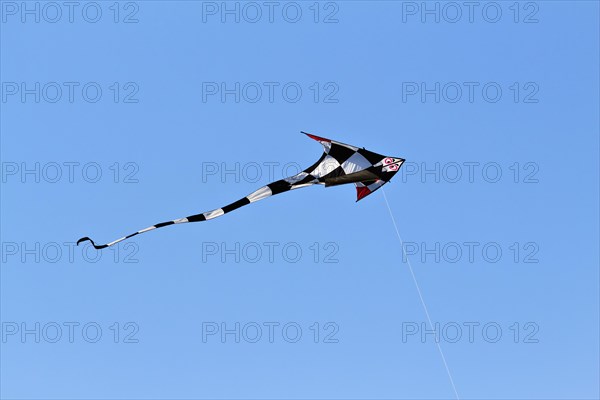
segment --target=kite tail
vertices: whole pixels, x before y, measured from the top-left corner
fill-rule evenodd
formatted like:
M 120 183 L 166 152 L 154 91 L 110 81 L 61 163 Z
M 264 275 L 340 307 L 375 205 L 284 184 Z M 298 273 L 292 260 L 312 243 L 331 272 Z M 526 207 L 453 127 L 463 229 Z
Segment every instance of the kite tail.
M 77 241 L 77 246 L 82 242 L 87 241 L 91 242 L 95 249 L 101 249 L 112 246 L 120 242 L 142 233 L 159 228 L 170 225 L 179 223 L 192 222 L 187 220 L 186 218 L 181 218 L 181 219 L 164 222 L 157 224 L 120 238 L 109 243 L 101 245 L 96 245 L 92 239 L 88 237 L 83 237 Z
M 196 222 L 204 221 L 216 218 L 236 209 L 256 201 L 261 200 L 275 194 L 281 193 L 290 189 L 291 185 L 286 180 L 281 180 L 272 183 L 259 189 L 247 196 L 224 207 L 207 212 L 201 213 L 178 219 L 157 224 L 146 228 L 103 245 L 96 245 L 94 241 L 88 237 L 83 237 L 77 241 L 77 245 L 85 241 L 90 241 L 95 249 L 102 249 L 116 244 L 122 241 L 142 233 L 166 226 L 183 223 Z

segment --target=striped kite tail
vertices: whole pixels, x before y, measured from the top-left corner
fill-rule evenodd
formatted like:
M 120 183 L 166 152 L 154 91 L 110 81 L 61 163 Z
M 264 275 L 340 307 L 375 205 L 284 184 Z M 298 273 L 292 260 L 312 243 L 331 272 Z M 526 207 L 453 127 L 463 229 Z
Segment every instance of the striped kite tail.
M 77 246 L 82 242 L 87 241 L 91 242 L 95 249 L 101 249 L 112 246 L 120 242 L 142 233 L 143 233 L 159 228 L 166 226 L 180 223 L 193 222 L 195 221 L 190 221 L 186 218 L 183 218 L 175 220 L 169 221 L 156 224 L 128 235 L 120 238 L 109 243 L 101 245 L 96 245 L 94 241 L 88 237 L 83 237 L 77 241 Z
M 279 193 L 279 191 L 273 192 L 271 188 L 280 187 L 284 185 L 288 185 L 285 181 L 281 180 L 260 188 L 251 194 L 243 198 L 224 207 L 210 211 L 189 216 L 188 217 L 160 223 L 146 228 L 103 245 L 96 245 L 94 241 L 88 237 L 83 237 L 77 241 L 77 245 L 86 241 L 90 241 L 95 249 L 101 249 L 112 246 L 120 242 L 142 233 L 167 226 L 177 224 L 193 222 L 200 222 L 216 218 L 236 209 L 251 203 L 268 197 L 273 194 Z

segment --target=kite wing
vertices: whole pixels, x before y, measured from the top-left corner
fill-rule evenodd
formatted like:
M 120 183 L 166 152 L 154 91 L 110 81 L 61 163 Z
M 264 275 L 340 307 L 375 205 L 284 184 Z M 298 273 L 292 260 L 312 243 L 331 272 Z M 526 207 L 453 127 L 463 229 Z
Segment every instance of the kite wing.
M 324 148 L 324 152 L 316 163 L 296 175 L 276 181 L 262 187 L 245 197 L 221 208 L 170 221 L 160 223 L 130 234 L 104 245 L 96 245 L 93 240 L 88 237 L 84 237 L 78 240 L 77 244 L 89 240 L 96 249 L 105 248 L 142 233 L 166 226 L 183 223 L 206 221 L 219 217 L 241 207 L 277 194 L 303 187 L 320 184 L 326 187 L 354 183 L 357 189 L 357 201 L 372 193 L 389 181 L 398 170 L 405 159 L 388 157 L 361 148 L 302 132 L 311 138 L 321 143 Z
M 374 192 L 389 181 L 378 180 L 376 181 L 366 182 L 362 182 L 356 183 L 357 197 L 357 202 Z

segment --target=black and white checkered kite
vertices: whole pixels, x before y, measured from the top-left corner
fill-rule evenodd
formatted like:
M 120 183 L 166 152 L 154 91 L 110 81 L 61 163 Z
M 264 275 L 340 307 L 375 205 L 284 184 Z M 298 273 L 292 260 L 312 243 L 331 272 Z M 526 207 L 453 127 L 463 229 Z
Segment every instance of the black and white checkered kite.
M 303 132 L 311 138 L 321 143 L 324 148 L 324 152 L 320 158 L 314 165 L 295 175 L 269 184 L 259 189 L 247 196 L 222 208 L 154 225 L 104 245 L 97 245 L 88 237 L 84 237 L 78 240 L 77 244 L 89 240 L 96 249 L 101 249 L 115 244 L 139 234 L 169 225 L 210 220 L 221 216 L 241 207 L 277 194 L 304 187 L 319 184 L 329 187 L 345 184 L 354 183 L 357 191 L 357 201 L 361 200 L 387 183 L 398 171 L 405 160 L 401 158 L 389 157 L 360 148 Z

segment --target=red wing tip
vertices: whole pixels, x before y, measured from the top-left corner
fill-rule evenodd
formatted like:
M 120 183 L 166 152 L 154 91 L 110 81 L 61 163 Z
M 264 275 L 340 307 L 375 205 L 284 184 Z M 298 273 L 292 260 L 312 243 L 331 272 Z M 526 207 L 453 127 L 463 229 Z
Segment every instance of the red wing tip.
M 331 140 L 326 138 L 325 138 L 310 134 L 306 132 L 301 131 L 301 133 L 305 134 L 306 135 L 314 140 L 321 142 L 331 142 Z
M 363 198 L 367 196 L 372 193 L 370 189 L 367 187 L 356 187 L 357 191 L 357 202 Z

